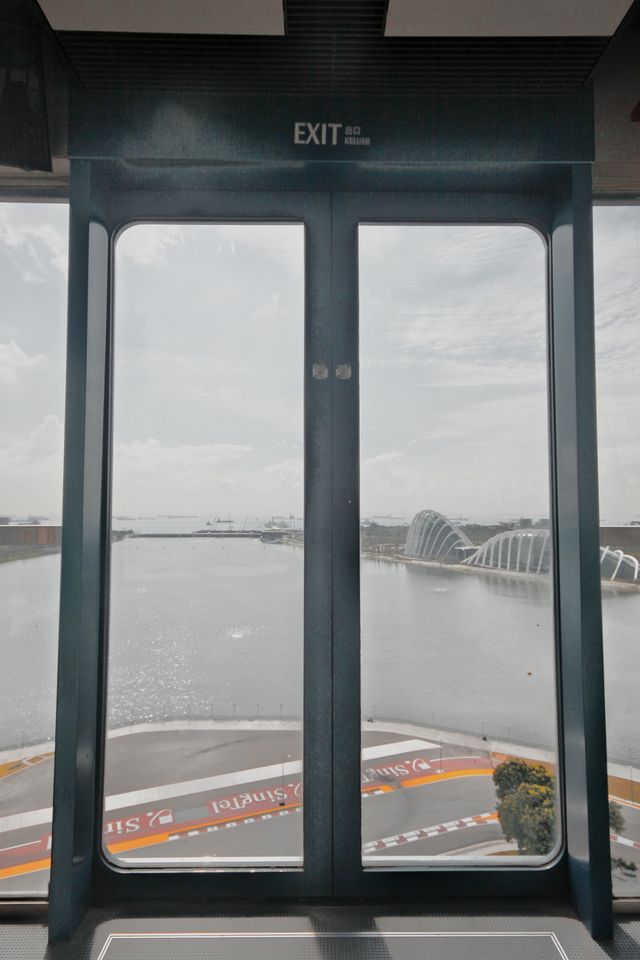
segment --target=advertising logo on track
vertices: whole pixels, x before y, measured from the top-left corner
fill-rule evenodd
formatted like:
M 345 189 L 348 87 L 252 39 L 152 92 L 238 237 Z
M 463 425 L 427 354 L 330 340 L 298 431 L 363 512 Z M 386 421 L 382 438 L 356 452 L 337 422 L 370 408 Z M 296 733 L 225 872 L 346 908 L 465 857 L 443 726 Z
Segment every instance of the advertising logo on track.
M 249 815 L 258 814 L 274 807 L 296 805 L 301 802 L 302 794 L 302 782 L 295 782 L 274 787 L 213 799 L 208 802 L 209 809 L 215 816 L 232 816 L 239 813 L 244 813 Z
M 103 835 L 110 839 L 114 837 L 156 830 L 174 822 L 173 810 L 166 808 L 161 810 L 152 811 L 145 813 L 138 813 L 115 820 L 104 823 Z
M 431 771 L 431 763 L 423 757 L 407 759 L 391 764 L 371 766 L 363 770 L 361 779 L 362 785 L 388 778 L 400 780 L 419 774 Z

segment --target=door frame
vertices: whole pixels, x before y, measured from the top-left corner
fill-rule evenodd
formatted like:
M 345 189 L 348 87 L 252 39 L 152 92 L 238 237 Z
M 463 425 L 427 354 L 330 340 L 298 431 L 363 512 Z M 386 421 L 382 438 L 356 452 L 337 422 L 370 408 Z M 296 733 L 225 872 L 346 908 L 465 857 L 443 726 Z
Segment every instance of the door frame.
M 74 160 L 71 165 L 68 367 L 65 438 L 64 513 L 50 917 L 51 936 L 68 936 L 89 903 L 110 904 L 118 900 L 327 897 L 574 896 L 596 935 L 605 936 L 611 913 L 604 737 L 595 429 L 590 165 L 494 167 L 400 169 L 382 177 L 378 169 L 360 173 L 360 192 L 344 192 L 343 170 L 281 170 L 264 177 L 244 179 L 242 168 L 218 174 L 207 167 L 133 167 L 108 161 Z M 101 850 L 103 736 L 105 729 L 106 629 L 108 585 L 111 401 L 111 363 L 114 237 L 125 224 L 141 221 L 305 222 L 305 522 L 304 869 L 224 872 L 121 870 L 105 863 Z M 357 224 L 364 221 L 524 222 L 536 225 L 549 242 L 551 467 L 557 579 L 561 737 L 566 749 L 562 776 L 566 801 L 565 848 L 555 862 L 543 868 L 435 865 L 424 870 L 362 870 L 360 854 L 359 542 Z M 313 377 L 313 363 L 327 365 L 327 379 Z M 350 365 L 350 379 L 337 372 Z
M 599 525 L 596 450 L 591 171 L 588 165 L 577 164 L 553 176 L 551 188 L 510 192 L 471 192 L 440 189 L 430 193 L 342 193 L 333 197 L 332 223 L 334 309 L 333 314 L 336 363 L 350 363 L 353 377 L 338 384 L 334 412 L 334 590 L 334 663 L 341 665 L 334 678 L 334 737 L 336 894 L 394 898 L 486 895 L 491 896 L 557 896 L 568 890 L 596 936 L 610 928 L 611 906 L 599 554 Z M 562 800 L 563 848 L 552 862 L 539 868 L 432 864 L 419 871 L 361 867 L 360 802 L 359 490 L 359 454 L 350 439 L 358 435 L 358 225 L 364 223 L 526 223 L 538 231 L 547 245 L 549 410 L 551 518 L 554 564 L 559 763 L 558 778 Z M 505 187 L 513 186 L 513 178 L 504 177 Z
M 108 903 L 118 899 L 187 899 L 331 896 L 332 848 L 322 838 L 331 832 L 331 698 L 330 531 L 326 523 L 330 498 L 330 381 L 312 377 L 312 362 L 330 364 L 330 291 L 322 279 L 329 274 L 329 198 L 324 194 L 173 190 L 160 196 L 153 190 L 114 188 L 110 169 L 84 161 L 73 162 L 71 176 L 69 314 L 60 633 L 50 913 L 55 936 L 61 936 L 89 902 Z M 102 832 L 109 592 L 114 247 L 121 230 L 136 222 L 305 223 L 305 336 L 304 417 L 305 453 L 305 536 L 304 781 L 308 796 L 304 805 L 304 867 L 197 872 L 188 868 L 126 869 L 107 862 L 102 851 Z

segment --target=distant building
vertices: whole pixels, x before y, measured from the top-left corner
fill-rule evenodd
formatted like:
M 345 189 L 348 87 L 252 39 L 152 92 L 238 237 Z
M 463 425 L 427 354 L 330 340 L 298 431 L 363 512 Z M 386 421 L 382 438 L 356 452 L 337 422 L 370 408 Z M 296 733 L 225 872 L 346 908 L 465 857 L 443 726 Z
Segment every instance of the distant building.
M 517 528 L 503 530 L 490 537 L 478 546 L 472 544 L 464 532 L 443 515 L 433 510 L 423 510 L 415 515 L 409 528 L 404 554 L 408 558 L 443 563 L 462 564 L 489 570 L 540 575 L 549 574 L 552 566 L 552 544 L 550 528 L 533 526 L 531 520 L 522 517 Z M 640 526 L 600 527 L 600 559 L 601 575 L 604 580 L 640 583 Z
M 43 525 L 3 525 L 0 529 L 0 545 L 56 546 L 61 546 L 61 526 Z
M 630 526 L 600 526 L 600 542 L 601 546 L 607 546 L 612 550 L 620 550 L 637 558 L 640 558 L 640 525 L 634 525 Z

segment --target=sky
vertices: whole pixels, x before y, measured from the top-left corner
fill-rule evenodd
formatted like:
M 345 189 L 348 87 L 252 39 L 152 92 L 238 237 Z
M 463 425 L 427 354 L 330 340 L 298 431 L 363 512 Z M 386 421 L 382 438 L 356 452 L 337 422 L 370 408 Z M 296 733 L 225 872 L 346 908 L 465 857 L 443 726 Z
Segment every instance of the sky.
M 114 515 L 136 515 L 152 512 L 216 517 L 303 515 L 304 232 L 301 224 L 133 226 L 122 235 L 117 246 L 115 318 Z
M 0 514 L 24 517 L 33 514 L 59 519 L 61 508 L 64 396 L 68 208 L 66 204 L 0 204 Z
M 640 206 L 614 207 L 597 207 L 594 211 L 594 249 L 596 312 L 596 341 L 598 400 L 598 428 L 600 513 L 602 522 L 619 522 L 640 519 L 640 429 L 638 412 L 640 408 Z
M 303 441 L 304 233 L 301 224 L 147 225 L 132 226 L 117 240 L 116 256 L 114 428 L 114 517 L 187 514 L 205 517 L 301 515 L 303 500 Z M 363 517 L 385 514 L 410 518 L 420 509 L 436 509 L 452 517 L 489 521 L 549 515 L 547 443 L 545 249 L 538 235 L 524 226 L 386 225 L 360 227 L 361 472 Z M 0 515 L 60 517 L 61 501 L 68 208 L 63 204 L 0 204 Z M 609 523 L 640 518 L 640 452 L 636 415 L 640 391 L 640 323 L 635 316 L 640 292 L 640 208 L 606 207 L 594 211 L 595 231 L 601 514 Z
M 489 519 L 548 515 L 548 484 L 545 335 L 545 249 L 537 233 L 523 226 L 368 225 L 360 227 L 360 323 L 362 459 L 362 512 L 409 515 L 428 507 L 453 518 Z

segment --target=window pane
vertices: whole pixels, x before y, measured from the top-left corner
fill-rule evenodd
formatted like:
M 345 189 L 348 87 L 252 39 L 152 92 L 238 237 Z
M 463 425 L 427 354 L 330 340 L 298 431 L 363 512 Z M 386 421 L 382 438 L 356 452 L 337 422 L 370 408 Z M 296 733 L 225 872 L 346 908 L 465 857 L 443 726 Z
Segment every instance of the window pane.
M 363 687 L 362 780 L 363 862 L 369 866 L 411 865 L 444 858 L 491 859 L 491 864 L 547 861 L 558 845 L 557 738 L 554 627 L 549 516 L 546 332 L 546 254 L 536 233 L 522 226 L 368 225 L 360 227 L 362 651 Z
M 638 683 L 640 676 L 640 647 L 637 636 L 640 619 L 640 454 L 637 411 L 640 394 L 640 324 L 637 319 L 640 290 L 640 208 L 632 206 L 595 207 L 594 218 L 598 422 L 603 632 L 604 647 L 612 873 L 614 895 L 620 897 L 640 896 L 640 717 Z
M 138 225 L 127 230 L 117 243 L 116 284 L 112 544 L 104 844 L 109 857 L 124 866 L 201 865 L 240 867 L 302 864 L 302 743 L 303 551 L 302 547 L 303 437 L 304 228 L 299 224 L 204 225 Z
M 57 204 L 0 203 L 0 286 L 3 295 L 0 316 L 0 532 L 0 639 L 2 650 L 0 677 L 0 896 L 46 896 L 49 876 L 59 595 L 65 350 L 68 206 Z

